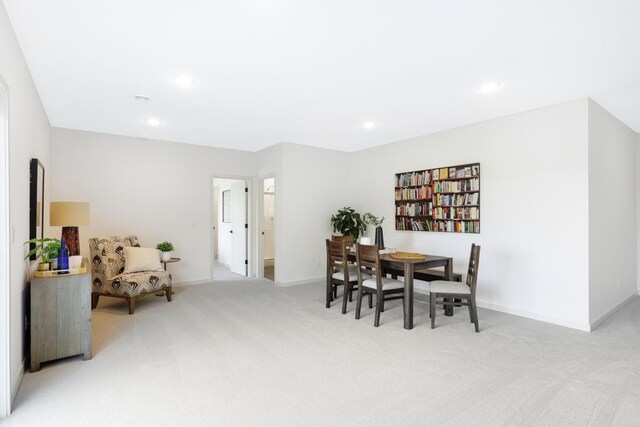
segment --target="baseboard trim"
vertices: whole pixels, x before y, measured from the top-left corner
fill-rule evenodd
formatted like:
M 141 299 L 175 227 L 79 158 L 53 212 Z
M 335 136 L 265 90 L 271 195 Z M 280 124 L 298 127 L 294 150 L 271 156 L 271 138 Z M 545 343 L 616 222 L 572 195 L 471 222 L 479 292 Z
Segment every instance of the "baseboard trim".
M 324 276 L 323 276 L 315 278 L 302 280 L 285 282 L 276 281 L 275 284 L 280 287 L 286 287 L 293 286 L 302 285 L 321 282 L 324 283 L 325 279 L 326 280 Z
M 8 415 L 11 414 L 18 392 L 23 380 L 25 369 L 26 359 L 22 359 L 21 366 L 19 372 L 18 378 L 16 380 L 15 384 L 12 385 L 11 390 L 11 398 L 10 402 L 11 402 Z
M 590 323 L 590 332 L 594 330 L 600 326 L 604 322 L 614 314 L 621 308 L 628 303 L 639 294 L 632 293 L 621 302 L 602 315 L 594 321 Z
M 211 279 L 201 279 L 203 280 L 186 281 L 173 283 L 172 285 L 177 286 L 184 286 L 199 285 L 204 284 L 211 283 L 215 280 Z

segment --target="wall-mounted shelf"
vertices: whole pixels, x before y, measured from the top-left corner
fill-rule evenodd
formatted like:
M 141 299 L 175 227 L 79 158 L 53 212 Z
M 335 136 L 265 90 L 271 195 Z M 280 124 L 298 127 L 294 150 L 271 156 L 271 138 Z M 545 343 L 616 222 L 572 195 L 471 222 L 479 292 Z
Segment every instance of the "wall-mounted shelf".
M 395 216 L 396 230 L 472 233 L 480 233 L 480 163 L 462 165 L 399 173 L 395 177 L 395 201 L 396 209 Z

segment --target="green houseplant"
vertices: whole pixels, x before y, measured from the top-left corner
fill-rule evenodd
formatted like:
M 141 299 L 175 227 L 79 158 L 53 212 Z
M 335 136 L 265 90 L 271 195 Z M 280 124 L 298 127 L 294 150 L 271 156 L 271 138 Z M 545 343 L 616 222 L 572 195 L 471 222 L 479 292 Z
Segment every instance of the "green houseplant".
M 338 232 L 345 236 L 352 236 L 355 243 L 360 236 L 366 231 L 367 225 L 362 216 L 353 209 L 349 207 L 344 207 L 338 210 L 337 214 L 331 216 L 331 223 L 334 232 Z
M 160 250 L 162 252 L 161 256 L 161 260 L 164 262 L 169 261 L 171 258 L 174 247 L 172 243 L 167 241 L 165 241 L 157 244 L 156 249 Z
M 23 259 L 27 259 L 34 255 L 41 260 L 38 267 L 38 270 L 43 271 L 50 270 L 51 266 L 50 264 L 52 260 L 57 259 L 57 253 L 61 246 L 60 240 L 55 238 L 43 238 L 41 239 L 35 238 L 24 243 L 25 245 L 30 244 L 34 244 L 35 246 Z

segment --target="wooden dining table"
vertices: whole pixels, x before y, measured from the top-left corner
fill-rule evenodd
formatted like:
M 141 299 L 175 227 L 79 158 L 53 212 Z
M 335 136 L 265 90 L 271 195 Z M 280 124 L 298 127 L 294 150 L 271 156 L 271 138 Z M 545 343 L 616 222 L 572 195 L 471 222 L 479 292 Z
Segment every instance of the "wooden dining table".
M 403 298 L 404 324 L 404 328 L 409 330 L 413 328 L 413 312 L 414 290 L 414 271 L 417 269 L 430 269 L 444 267 L 444 280 L 453 280 L 453 258 L 449 257 L 422 254 L 425 259 L 399 259 L 391 257 L 389 254 L 380 254 L 381 266 L 383 270 L 388 269 L 403 270 L 404 274 L 404 289 L 405 297 Z M 355 261 L 356 257 L 355 253 L 349 253 L 348 257 L 350 261 Z

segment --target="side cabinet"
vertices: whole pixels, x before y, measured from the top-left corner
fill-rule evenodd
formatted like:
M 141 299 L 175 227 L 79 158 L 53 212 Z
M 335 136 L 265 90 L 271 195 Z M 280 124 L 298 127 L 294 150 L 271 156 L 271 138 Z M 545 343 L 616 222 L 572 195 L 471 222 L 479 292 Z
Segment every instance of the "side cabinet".
M 82 354 L 85 361 L 92 358 L 92 331 L 91 288 L 90 273 L 83 274 L 62 275 L 40 278 L 33 278 L 31 282 L 30 299 L 31 307 L 30 334 L 31 360 L 30 364 L 32 373 L 40 370 L 40 363 L 66 357 Z

